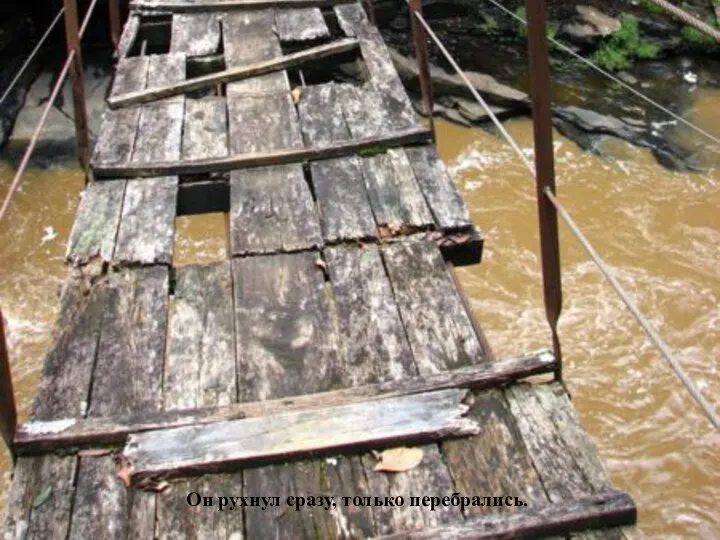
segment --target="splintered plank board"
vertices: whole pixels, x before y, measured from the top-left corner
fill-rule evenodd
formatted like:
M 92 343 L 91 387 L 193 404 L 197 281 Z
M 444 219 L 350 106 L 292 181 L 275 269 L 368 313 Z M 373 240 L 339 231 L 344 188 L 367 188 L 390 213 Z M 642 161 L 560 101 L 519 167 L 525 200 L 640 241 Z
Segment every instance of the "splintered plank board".
M 140 115 L 140 107 L 131 107 L 119 110 L 105 109 L 99 135 L 94 150 L 92 159 L 93 163 L 114 164 L 125 163 L 129 161 L 134 150 L 137 128 Z M 125 93 L 144 89 L 146 84 L 149 61 L 149 56 L 122 58 L 118 63 L 112 88 L 111 95 L 119 95 Z
M 203 266 L 197 264 L 177 268 L 174 301 L 171 305 L 166 361 L 164 372 L 164 397 L 165 409 L 187 409 L 232 404 L 236 396 L 234 320 L 230 263 L 222 263 Z
M 417 371 L 388 279 L 385 272 L 379 250 L 376 246 L 359 247 L 338 247 L 325 249 L 324 254 L 327 262 L 338 315 L 340 336 L 346 348 L 348 379 L 352 385 L 405 378 L 415 375 Z
M 319 221 L 310 189 L 306 181 L 301 164 L 291 164 L 235 171 L 231 172 L 230 229 L 232 255 L 297 251 L 321 245 L 322 240 Z M 297 115 L 289 94 L 271 94 L 264 96 L 241 96 L 228 100 L 231 150 L 234 154 L 303 147 Z
M 377 234 L 374 217 L 363 179 L 360 159 L 356 156 L 312 162 L 310 166 L 312 181 L 319 208 L 323 237 L 330 243 L 356 239 L 375 238 Z M 350 136 L 343 117 L 342 107 L 337 98 L 336 85 L 331 83 L 303 88 L 298 107 L 303 134 L 308 145 L 319 145 L 348 140 Z
M 129 15 L 122 32 L 117 48 L 117 56 L 120 60 L 126 57 L 134 45 L 140 25 L 140 16 L 131 12 Z
M 174 161 L 180 158 L 181 137 L 183 124 L 184 102 L 184 96 L 177 96 L 142 106 L 141 111 L 136 142 L 132 160 L 136 163 L 150 163 L 158 161 Z M 146 88 L 158 87 L 184 80 L 186 58 L 184 53 L 172 53 L 161 55 L 150 55 Z
M 478 433 L 479 426 L 462 418 L 468 407 L 461 402 L 467 391 L 450 389 L 441 391 L 331 408 L 211 424 L 148 432 L 130 436 L 123 452 L 131 467 L 133 477 L 179 474 L 186 471 L 216 470 L 231 464 L 248 464 L 261 460 L 296 457 L 309 454 L 327 453 L 341 449 L 388 445 L 422 439 L 437 439 Z
M 105 262 L 110 261 L 113 254 L 125 191 L 126 182 L 122 180 L 105 182 L 91 182 L 82 194 L 78 211 L 69 237 L 66 255 L 67 260 L 76 265 L 84 265 L 98 257 Z
M 224 157 L 228 155 L 227 110 L 225 98 L 221 97 L 207 97 L 200 99 L 186 99 L 185 104 L 184 122 L 181 153 L 183 160 L 200 159 Z
M 283 42 L 307 41 L 321 39 L 330 37 L 330 33 L 320 9 L 316 7 L 314 8 L 309 8 L 289 10 L 276 10 L 276 28 L 279 39 Z
M 171 29 L 170 52 L 183 53 L 189 57 L 216 54 L 219 48 L 221 36 L 218 15 L 213 13 L 198 13 L 194 14 L 176 14 L 172 15 Z
M 125 195 L 113 262 L 120 264 L 138 263 L 143 264 L 171 264 L 173 253 L 178 181 L 178 177 L 163 177 L 157 178 L 128 180 Z
M 228 68 L 245 66 L 259 61 L 269 60 L 283 55 L 279 40 L 275 32 L 275 9 L 266 9 L 261 11 L 233 12 L 225 13 L 222 21 L 223 29 L 223 39 L 226 63 Z M 229 102 L 233 97 L 242 95 L 289 91 L 290 87 L 286 71 L 268 74 L 243 81 L 227 84 L 226 93 Z

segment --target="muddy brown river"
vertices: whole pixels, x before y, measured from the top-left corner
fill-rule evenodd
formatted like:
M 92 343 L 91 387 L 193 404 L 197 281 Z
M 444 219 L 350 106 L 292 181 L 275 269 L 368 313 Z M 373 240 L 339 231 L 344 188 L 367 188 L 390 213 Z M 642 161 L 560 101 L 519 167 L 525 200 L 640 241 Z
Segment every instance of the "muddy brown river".
M 582 420 L 597 445 L 614 483 L 632 494 L 639 506 L 639 524 L 648 537 L 720 538 L 720 439 L 565 226 L 561 226 L 564 305 L 560 328 L 565 360 L 565 378 Z M 618 141 L 607 142 L 604 159 L 584 152 L 567 139 L 555 136 L 559 196 L 625 286 L 659 330 L 708 399 L 720 408 L 720 173 L 715 166 L 705 173 L 672 174 L 658 165 L 650 153 Z M 476 224 L 487 234 L 483 264 L 458 270 L 470 300 L 497 356 L 512 355 L 550 345 L 542 304 L 535 192 L 525 169 L 501 140 L 484 132 L 438 122 L 438 141 L 441 154 L 456 178 Z M 40 379 L 41 361 L 50 341 L 58 305 L 57 292 L 66 271 L 63 264 L 65 245 L 83 185 L 77 169 L 30 170 L 6 218 L 0 224 L 0 304 L 5 314 L 14 378 L 22 416 L 26 418 Z M 224 216 L 212 215 L 178 218 L 175 264 L 221 260 L 225 254 Z M 720 124 L 720 91 L 699 90 L 689 117 L 713 133 Z M 528 153 L 533 139 L 530 120 L 512 120 L 505 125 Z M 9 458 L 0 450 L 0 516 L 3 512 L 10 483 Z M 0 196 L 4 196 L 14 171 L 7 165 L 0 165 Z M 708 163 L 720 163 L 717 152 L 708 144 L 705 154 Z

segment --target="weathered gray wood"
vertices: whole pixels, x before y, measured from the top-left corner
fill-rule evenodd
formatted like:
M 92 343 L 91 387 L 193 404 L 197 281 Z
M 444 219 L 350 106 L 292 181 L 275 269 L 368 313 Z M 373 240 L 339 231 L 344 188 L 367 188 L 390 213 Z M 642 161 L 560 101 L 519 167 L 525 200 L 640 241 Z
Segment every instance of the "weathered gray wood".
M 258 400 L 329 390 L 338 384 L 339 370 L 337 351 L 337 337 L 331 323 L 322 270 L 316 253 L 309 252 L 289 255 L 259 256 L 233 260 L 238 361 L 239 401 Z
M 178 177 L 162 177 L 158 178 L 129 180 L 127 184 L 115 251 L 114 260 L 115 264 L 171 264 L 173 255 L 176 206 L 178 183 Z
M 310 7 L 326 7 L 344 3 L 356 2 L 358 0 L 205 0 L 201 1 L 191 0 L 132 0 L 130 4 L 130 9 L 140 11 L 149 12 L 156 11 L 165 12 L 184 13 L 212 11 L 253 10 L 272 8 L 296 9 Z
M 124 195 L 126 182 L 122 180 L 108 182 L 91 182 L 82 194 L 79 207 L 68 241 L 66 256 L 67 260 L 76 265 L 84 265 L 99 257 L 103 261 L 110 261 L 113 255 Z
M 476 434 L 480 430 L 478 425 L 463 418 L 468 406 L 461 403 L 467 391 L 451 389 L 440 391 L 316 410 L 172 429 L 146 432 L 130 436 L 123 452 L 131 467 L 133 479 L 163 475 L 177 475 L 189 471 L 218 470 L 231 465 L 250 464 L 271 459 L 286 459 L 309 455 L 325 454 L 342 449 L 353 449 L 385 446 L 423 440 L 432 440 Z
M 329 243 L 355 239 L 374 238 L 378 235 L 374 218 L 363 180 L 360 162 L 357 156 L 311 163 L 311 177 L 320 213 L 323 236 Z M 336 89 L 334 84 L 307 87 L 303 89 L 298 108 L 304 137 L 306 142 L 311 145 L 328 144 L 349 139 L 349 132 L 345 124 L 341 105 L 336 96 Z
M 126 57 L 134 45 L 138 32 L 140 24 L 140 17 L 136 14 L 130 13 L 123 29 L 117 48 L 116 54 L 118 59 L 121 59 Z
M 351 385 L 406 378 L 417 373 L 417 371 L 386 273 L 377 246 L 367 246 L 363 248 L 353 247 L 341 247 L 326 249 L 325 254 L 337 309 L 341 342 L 345 345 L 346 368 Z
M 422 127 L 392 133 L 314 147 L 297 148 L 259 152 L 251 152 L 232 155 L 225 158 L 213 158 L 183 161 L 158 162 L 145 164 L 132 163 L 124 164 L 101 163 L 97 162 L 93 163 L 93 168 L 96 178 L 121 177 L 151 177 L 167 175 L 198 174 L 227 171 L 257 167 L 331 159 L 337 157 L 345 157 L 368 151 L 376 151 L 380 148 L 390 148 L 430 140 L 432 132 L 428 129 Z M 260 145 L 259 141 L 243 136 L 238 127 L 237 137 L 231 133 L 231 144 L 235 143 L 239 138 L 243 144 Z M 263 129 L 263 122 L 253 124 L 256 129 Z M 425 210 L 430 220 L 429 210 Z
M 219 48 L 221 35 L 219 20 L 217 14 L 211 13 L 198 13 L 194 14 L 174 14 L 172 18 L 171 29 L 170 52 L 184 53 L 187 57 L 216 54 Z
M 361 456 L 338 456 L 326 459 L 320 466 L 326 480 L 327 485 L 322 486 L 328 493 L 340 495 L 346 493 L 350 496 L 366 497 L 374 495 L 368 483 Z M 376 535 L 375 517 L 373 515 L 373 508 L 368 506 L 357 506 L 351 504 L 347 506 L 339 505 L 332 513 L 336 533 L 339 538 L 370 538 Z
M 310 8 L 287 10 L 280 10 L 276 11 L 276 27 L 279 38 L 283 42 L 290 42 L 305 41 L 321 39 L 330 37 L 330 33 L 320 9 L 316 7 Z
M 185 107 L 181 154 L 183 160 L 202 159 L 224 157 L 228 155 L 227 111 L 225 99 L 221 97 L 207 97 L 199 100 L 189 99 L 185 100 Z
M 242 154 L 289 149 L 303 149 L 302 137 L 296 111 L 289 94 L 270 94 L 258 96 L 241 96 L 228 100 L 230 148 L 232 154 Z
M 334 10 L 339 24 L 344 33 L 349 37 L 353 37 L 365 35 L 370 25 L 364 10 L 358 1 L 334 6 Z
M 633 501 L 627 494 L 616 491 L 605 491 L 596 495 L 581 497 L 562 504 L 523 507 L 517 512 L 511 515 L 484 517 L 413 533 L 385 536 L 382 540 L 394 540 L 407 539 L 416 540 L 441 538 L 455 540 L 470 539 L 523 538 L 534 538 L 558 535 L 565 537 L 572 532 L 595 528 L 599 529 L 620 525 L 630 525 L 636 523 L 636 509 Z
M 115 164 L 129 162 L 134 149 L 137 129 L 141 108 L 135 107 L 119 111 L 105 110 L 92 159 L 92 163 L 110 163 Z M 146 83 L 149 61 L 149 57 L 131 57 L 119 59 L 111 93 L 123 93 L 144 88 Z
M 418 368 L 422 375 L 478 362 L 485 356 L 466 311 L 438 250 L 434 244 L 424 241 L 403 241 L 383 247 L 383 256 Z
M 40 539 L 64 540 L 67 536 L 70 525 L 76 463 L 76 456 L 48 456 L 20 458 L 15 466 L 13 483 L 8 502 L 2 535 L 3 540 Z M 34 507 L 33 502 L 40 502 L 45 497 L 45 502 Z
M 220 422 L 229 420 L 356 403 L 373 399 L 395 397 L 452 388 L 469 388 L 479 390 L 503 386 L 511 382 L 534 375 L 552 372 L 557 364 L 551 353 L 541 352 L 533 355 L 486 364 L 469 366 L 456 370 L 444 371 L 426 376 L 418 376 L 337 390 L 296 396 L 291 400 L 282 399 L 234 404 L 220 407 L 210 407 L 153 413 L 152 411 L 131 417 L 112 416 L 105 418 L 72 419 L 69 415 L 58 422 L 36 421 L 19 426 L 15 441 L 20 455 L 71 447 L 80 447 L 92 445 L 123 445 L 128 434 L 146 431 Z M 473 415 L 484 410 L 476 397 L 476 403 L 470 411 Z M 469 466 L 474 466 L 475 460 L 468 460 Z M 482 455 L 489 457 L 492 453 L 488 451 Z
M 193 265 L 177 268 L 174 301 L 171 306 L 166 360 L 164 374 L 164 403 L 166 409 L 195 408 L 209 406 L 228 405 L 236 400 L 235 349 L 231 273 L 229 262 L 205 266 Z
M 264 254 L 305 250 L 322 245 L 322 240 L 318 218 L 310 190 L 305 179 L 301 165 L 279 165 L 231 172 L 230 191 L 230 234 L 232 255 Z
M 426 145 L 427 146 L 405 148 L 405 152 L 408 158 L 416 178 L 435 220 L 436 225 L 440 231 L 448 231 L 468 228 L 472 226 L 467 208 L 454 183 L 440 159 L 434 146 Z
M 274 30 L 275 22 L 275 13 L 273 9 L 266 9 L 261 11 L 256 11 L 225 13 L 223 20 L 223 29 L 226 64 L 228 68 L 245 66 L 252 63 L 270 60 L 282 56 L 282 51 L 279 40 Z M 274 92 L 284 92 L 290 90 L 289 81 L 285 71 L 265 74 L 248 80 L 226 84 L 226 93 L 229 102 L 234 97 L 250 94 L 264 94 Z
M 112 96 L 107 100 L 109 106 L 113 109 L 121 108 L 146 103 L 151 103 L 162 99 L 181 95 L 190 92 L 214 87 L 219 84 L 230 83 L 280 71 L 292 67 L 297 67 L 313 61 L 353 50 L 359 46 L 356 39 L 343 39 L 285 55 L 239 67 L 235 67 L 218 72 L 200 76 L 166 85 L 120 95 Z

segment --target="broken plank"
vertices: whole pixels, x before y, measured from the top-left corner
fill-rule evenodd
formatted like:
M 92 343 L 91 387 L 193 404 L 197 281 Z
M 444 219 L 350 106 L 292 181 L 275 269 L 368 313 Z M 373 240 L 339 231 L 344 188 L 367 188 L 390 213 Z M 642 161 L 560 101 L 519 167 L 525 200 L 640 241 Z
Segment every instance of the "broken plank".
M 150 163 L 139 163 L 117 164 L 106 162 L 94 162 L 93 167 L 96 177 L 149 177 L 169 175 L 199 174 L 257 167 L 322 160 L 338 157 L 348 157 L 364 151 L 377 151 L 378 147 L 389 148 L 420 142 L 425 142 L 431 138 L 432 132 L 426 128 L 421 127 L 407 130 L 324 145 L 310 147 L 263 151 L 249 151 L 222 158 L 215 158 L 181 161 L 169 161 Z M 237 136 L 233 134 L 233 122 L 231 119 L 231 144 L 253 146 L 259 143 L 258 139 L 241 135 L 239 124 L 236 124 Z M 268 141 L 263 141 L 262 146 L 266 145 Z
M 202 159 L 224 157 L 228 155 L 227 111 L 225 99 L 221 97 L 208 97 L 201 99 L 189 99 L 185 100 L 184 122 L 181 151 L 182 160 Z
M 330 37 L 330 33 L 320 9 L 316 7 L 310 8 L 288 10 L 276 10 L 276 29 L 281 42 L 294 42 L 316 40 Z
M 425 376 L 416 376 L 350 388 L 306 395 L 297 395 L 291 400 L 282 399 L 234 404 L 221 407 L 210 407 L 169 412 L 149 412 L 131 417 L 124 417 L 116 415 L 105 418 L 72 419 L 68 418 L 55 422 L 36 421 L 19 426 L 15 439 L 16 451 L 21 455 L 70 447 L 123 444 L 130 433 L 218 422 L 228 420 L 360 402 L 378 398 L 396 397 L 451 388 L 466 388 L 479 390 L 503 386 L 509 383 L 529 376 L 552 372 L 557 363 L 551 353 L 543 351 L 532 355 L 481 365 L 474 365 L 451 371 L 443 371 Z
M 136 14 L 130 13 L 124 27 L 119 41 L 117 45 L 116 55 L 118 59 L 125 58 L 133 47 L 134 46 L 140 25 L 140 17 Z
M 358 1 L 334 6 L 334 11 L 340 26 L 346 36 L 351 37 L 361 36 L 365 35 L 371 25 L 363 8 Z
M 165 409 L 186 409 L 230 404 L 236 399 L 235 352 L 231 273 L 229 263 L 202 265 L 190 265 L 181 267 L 176 270 L 174 301 L 171 305 L 163 389 Z
M 437 247 L 430 242 L 409 240 L 390 244 L 383 248 L 383 255 L 395 296 L 420 374 L 425 374 L 458 367 L 481 361 L 486 355 L 481 346 L 470 319 Z
M 337 309 L 341 342 L 345 348 L 347 378 L 352 385 L 407 378 L 418 373 L 396 305 L 392 297 L 392 290 L 383 265 L 379 250 L 376 246 L 359 247 L 340 247 L 325 249 L 325 255 Z
M 184 53 L 187 57 L 196 56 L 204 56 L 217 53 L 220 45 L 221 36 L 218 15 L 213 13 L 198 13 L 194 14 L 176 14 L 172 15 L 170 46 L 170 52 Z
M 230 189 L 230 232 L 232 255 L 262 254 L 299 251 L 322 245 L 320 227 L 312 195 L 305 179 L 301 164 L 283 165 L 231 172 Z
M 213 0 L 196 1 L 192 0 L 178 1 L 154 0 L 132 0 L 130 4 L 130 9 L 135 11 L 150 12 L 157 11 L 162 12 L 185 13 L 215 11 L 231 12 L 237 10 L 255 10 L 272 8 L 283 9 L 292 9 L 312 7 L 331 7 L 339 4 L 356 2 L 358 0 Z
M 171 264 L 173 255 L 178 177 L 160 177 L 160 178 L 128 180 L 113 262 L 117 264 Z
M 354 50 L 359 46 L 356 39 L 343 39 L 275 58 L 240 67 L 235 67 L 222 71 L 166 85 L 109 97 L 107 101 L 110 108 L 114 109 L 152 102 L 198 90 L 210 88 L 220 84 L 247 79 L 293 67 L 298 67 L 309 62 Z
M 362 403 L 312 411 L 291 413 L 255 419 L 245 419 L 202 426 L 192 426 L 131 435 L 123 452 L 131 467 L 132 478 L 213 470 L 229 466 L 281 458 L 285 459 L 346 449 L 378 447 L 413 441 L 470 435 L 478 432 L 479 426 L 462 418 L 468 407 L 461 403 L 466 391 L 452 389 L 436 392 Z
M 629 495 L 618 491 L 604 491 L 596 495 L 588 495 L 571 500 L 563 504 L 548 504 L 540 506 L 527 506 L 510 515 L 481 517 L 421 531 L 385 536 L 380 540 L 429 540 L 438 538 L 455 539 L 537 538 L 558 535 L 566 537 L 573 532 L 580 532 L 590 529 L 603 529 L 614 526 L 635 524 L 637 512 L 633 501 Z

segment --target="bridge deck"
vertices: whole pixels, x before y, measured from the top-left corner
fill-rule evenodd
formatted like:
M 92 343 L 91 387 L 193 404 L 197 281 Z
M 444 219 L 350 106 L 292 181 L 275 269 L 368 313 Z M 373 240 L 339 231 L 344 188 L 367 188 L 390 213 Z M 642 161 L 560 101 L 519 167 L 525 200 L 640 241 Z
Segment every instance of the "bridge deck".
M 33 421 L 19 429 L 17 461 L 4 538 L 349 538 L 414 533 L 427 538 L 559 533 L 634 522 L 633 502 L 613 489 L 591 443 L 582 431 L 564 389 L 556 383 L 508 384 L 527 375 L 552 371 L 555 362 L 547 353 L 515 362 L 495 362 L 454 278 L 452 265 L 478 262 L 482 240 L 430 140 L 323 156 L 323 152 L 339 143 L 377 138 L 421 127 L 382 42 L 358 3 L 294 8 L 290 0 L 254 11 L 238 2 L 215 3 L 147 1 L 134 2 L 123 36 L 112 97 L 175 84 L 202 74 L 253 64 L 345 37 L 358 39 L 358 52 L 330 60 L 339 70 L 291 68 L 107 111 L 93 157 L 95 170 L 183 169 L 183 164 L 255 154 L 316 148 L 320 156 L 307 162 L 281 162 L 208 173 L 135 178 L 114 175 L 93 181 L 85 192 L 67 248 L 71 274 L 64 288 L 55 342 L 46 358 L 42 386 L 35 402 Z M 215 211 L 228 213 L 228 260 L 219 264 L 173 266 L 175 216 Z M 376 470 L 378 448 L 419 444 L 423 458 L 415 468 L 397 474 Z M 449 496 L 456 492 L 469 497 L 518 497 L 525 506 L 412 506 L 409 497 Z M 243 506 L 219 512 L 219 497 L 279 497 L 280 507 Z M 287 496 L 335 495 L 337 507 L 287 507 Z M 403 506 L 342 505 L 341 497 L 405 497 Z M 213 507 L 187 504 L 192 492 L 213 498 Z M 591 534 L 620 538 L 628 530 L 608 529 Z

